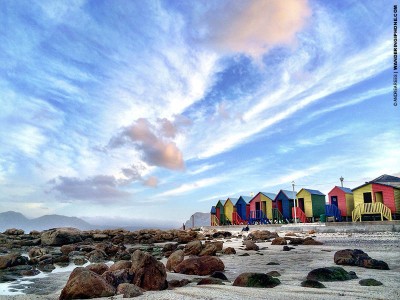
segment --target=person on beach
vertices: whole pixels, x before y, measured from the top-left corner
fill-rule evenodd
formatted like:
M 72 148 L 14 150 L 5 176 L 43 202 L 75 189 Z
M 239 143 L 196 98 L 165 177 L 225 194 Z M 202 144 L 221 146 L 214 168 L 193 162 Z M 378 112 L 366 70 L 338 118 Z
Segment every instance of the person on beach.
M 242 231 L 249 231 L 249 227 L 247 224 L 246 227 L 242 228 Z

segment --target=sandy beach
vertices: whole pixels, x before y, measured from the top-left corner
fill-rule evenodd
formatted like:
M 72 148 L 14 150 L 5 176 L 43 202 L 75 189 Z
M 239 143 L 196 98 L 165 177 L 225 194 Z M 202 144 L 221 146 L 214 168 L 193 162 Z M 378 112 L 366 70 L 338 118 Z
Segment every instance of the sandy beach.
M 227 239 L 217 239 L 225 242 L 223 247 L 234 247 L 237 253 L 233 255 L 219 255 L 225 266 L 225 274 L 229 281 L 222 285 L 215 285 L 197 286 L 195 281 L 186 286 L 172 290 L 156 291 L 149 291 L 134 299 L 285 299 L 289 297 L 297 299 L 400 299 L 400 233 L 396 232 L 372 233 L 316 233 L 312 235 L 315 239 L 324 243 L 323 245 L 300 245 L 289 251 L 282 251 L 283 246 L 273 245 L 269 242 L 256 243 L 260 247 L 260 251 L 246 251 L 242 249 L 242 237 L 236 237 L 241 232 L 233 232 L 234 236 Z M 316 268 L 323 267 L 335 266 L 333 258 L 335 252 L 343 249 L 361 249 L 371 257 L 388 263 L 390 270 L 383 270 L 369 269 L 352 266 L 342 266 L 347 271 L 354 271 L 359 279 L 337 282 L 324 282 L 326 288 L 322 289 L 306 288 L 300 285 L 310 271 Z M 27 279 L 33 283 L 20 283 L 18 288 L 25 287 L 21 291 L 27 295 L 0 295 L 0 299 L 22 300 L 41 299 L 57 299 L 69 276 L 69 272 L 55 272 L 43 277 Z M 255 272 L 266 273 L 272 271 L 279 271 L 281 284 L 274 288 L 267 289 L 235 287 L 231 284 L 237 276 L 244 272 Z M 382 282 L 384 286 L 362 286 L 358 283 L 360 279 L 373 278 Z M 172 273 L 168 273 L 168 280 L 188 278 L 193 279 L 201 277 Z M 295 233 L 300 237 L 311 236 L 306 233 Z M 115 296 L 107 299 L 119 299 L 123 296 Z M 279 236 L 284 236 L 286 232 L 279 232 Z M 246 252 L 250 256 L 240 256 Z M 161 261 L 166 263 L 166 257 Z M 275 265 L 269 265 L 272 261 Z

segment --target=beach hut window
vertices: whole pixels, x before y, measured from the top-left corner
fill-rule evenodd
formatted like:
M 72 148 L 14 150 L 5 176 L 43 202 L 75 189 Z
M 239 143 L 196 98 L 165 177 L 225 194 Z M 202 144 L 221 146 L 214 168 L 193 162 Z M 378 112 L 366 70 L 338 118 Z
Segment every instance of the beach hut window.
M 367 193 L 363 193 L 364 201 L 364 203 L 372 203 L 372 196 L 371 192 L 365 192 Z

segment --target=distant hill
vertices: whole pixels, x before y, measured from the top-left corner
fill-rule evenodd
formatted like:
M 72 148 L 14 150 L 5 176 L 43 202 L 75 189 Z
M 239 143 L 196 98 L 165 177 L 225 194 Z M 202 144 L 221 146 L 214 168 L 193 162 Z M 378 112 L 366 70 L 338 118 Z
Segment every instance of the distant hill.
M 94 229 L 94 226 L 79 218 L 75 217 L 70 217 L 59 215 L 46 215 L 38 218 L 30 219 L 26 218 L 23 214 L 17 212 L 11 211 L 0 213 L 0 232 L 4 232 L 6 229 L 13 228 L 22 229 L 26 232 L 30 232 L 32 230 L 36 230 L 40 231 L 52 228 L 61 227 L 72 227 L 77 228 L 83 230 Z
M 206 226 L 210 226 L 211 218 L 209 213 L 195 212 L 185 223 L 185 227 L 188 228 Z

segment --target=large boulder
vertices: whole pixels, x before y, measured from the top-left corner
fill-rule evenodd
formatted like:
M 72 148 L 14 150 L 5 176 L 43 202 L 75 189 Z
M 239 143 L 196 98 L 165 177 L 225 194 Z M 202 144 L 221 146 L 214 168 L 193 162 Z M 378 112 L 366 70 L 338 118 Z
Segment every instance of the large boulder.
M 198 255 L 202 250 L 202 245 L 201 241 L 197 240 L 189 242 L 185 247 L 184 250 L 185 255 Z
M 16 253 L 10 253 L 12 254 L 1 255 L 0 258 L 0 270 L 3 269 L 20 265 L 24 265 L 28 264 L 28 258 L 27 258 Z
M 99 275 L 93 272 L 88 269 L 81 267 L 79 267 L 74 269 L 69 278 L 66 285 L 63 289 L 59 298 L 59 300 L 68 299 L 83 299 L 103 297 L 107 297 L 115 295 L 116 290 L 113 286 L 106 282 L 106 280 Z
M 228 247 L 223 250 L 223 254 L 229 255 L 234 254 L 236 254 L 236 250 L 232 247 Z
M 318 268 L 313 270 L 309 272 L 307 276 L 307 280 L 322 281 L 344 281 L 349 280 L 354 278 L 354 277 L 341 267 L 326 267 L 322 268 Z
M 134 284 L 140 287 L 145 290 L 161 290 L 166 289 L 168 285 L 166 279 L 167 276 L 166 271 L 164 264 L 158 261 L 152 256 L 148 253 L 144 252 L 140 250 L 136 250 L 132 255 L 132 264 L 130 272 L 134 276 L 132 282 Z
M 272 288 L 280 284 L 281 283 L 279 279 L 273 277 L 263 273 L 241 273 L 235 280 L 233 284 L 233 286 L 249 287 L 266 288 Z
M 184 259 L 184 254 L 183 250 L 177 250 L 173 252 L 169 257 L 166 264 L 166 269 L 169 271 L 173 271 L 176 266 L 181 263 Z
M 275 232 L 271 232 L 267 230 L 255 230 L 257 231 L 252 231 L 247 237 L 248 239 L 255 240 L 266 240 L 279 237 L 279 235 Z
M 45 248 L 37 247 L 33 247 L 29 250 L 28 255 L 30 259 L 34 258 L 41 257 L 49 253 L 49 250 Z
M 337 251 L 334 255 L 334 262 L 339 265 L 348 265 L 374 269 L 389 270 L 389 266 L 386 262 L 379 260 L 373 259 L 366 253 L 361 250 L 357 249 L 353 250 L 349 249 Z
M 202 276 L 209 275 L 216 271 L 224 271 L 225 267 L 223 262 L 219 258 L 212 256 L 203 256 L 201 257 L 192 257 L 184 260 L 174 268 L 175 272 L 190 275 L 198 275 Z
M 41 234 L 41 241 L 42 245 L 59 246 L 70 244 L 83 241 L 82 240 L 82 233 L 80 230 L 73 228 L 55 228 L 57 229 L 52 229 L 45 231 Z

